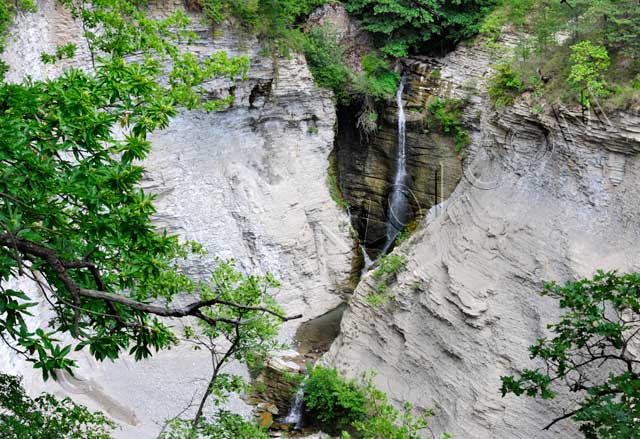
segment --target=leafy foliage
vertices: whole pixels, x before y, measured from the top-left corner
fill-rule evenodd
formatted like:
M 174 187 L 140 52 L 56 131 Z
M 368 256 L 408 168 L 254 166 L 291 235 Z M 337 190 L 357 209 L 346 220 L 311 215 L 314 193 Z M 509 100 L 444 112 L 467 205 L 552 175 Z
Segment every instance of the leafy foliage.
M 604 75 L 610 65 L 610 61 L 609 56 L 605 47 L 593 45 L 590 41 L 583 41 L 571 47 L 572 53 L 570 59 L 572 66 L 569 78 L 570 83 L 580 90 L 580 103 L 586 107 L 591 107 L 590 96 L 605 96 L 609 93 L 606 88 L 606 81 Z
M 67 398 L 60 400 L 49 394 L 43 394 L 35 398 L 28 397 L 22 387 L 20 378 L 0 373 L 0 431 L 3 439 L 22 439 L 26 438 L 35 439 L 111 439 L 110 432 L 116 426 L 101 414 L 88 411 L 85 407 L 76 404 Z
M 495 72 L 490 81 L 488 93 L 492 101 L 496 108 L 500 108 L 506 106 L 511 105 L 518 94 L 524 90 L 524 85 L 518 76 L 508 64 L 500 64 L 495 67 Z
M 312 28 L 306 35 L 303 50 L 311 71 L 318 85 L 332 89 L 339 103 L 347 105 L 354 99 L 361 101 L 381 101 L 389 99 L 395 95 L 400 79 L 400 74 L 392 70 L 388 61 L 375 53 L 370 53 L 363 56 L 362 61 L 362 73 L 355 73 L 344 61 L 344 53 L 335 31 L 328 26 Z
M 307 15 L 316 7 L 326 2 L 325 0 L 203 0 L 203 11 L 205 15 L 212 23 L 217 24 L 229 17 L 233 17 L 248 31 L 256 34 L 271 43 L 275 43 L 274 47 L 281 49 L 291 45 L 296 38 L 293 34 L 294 26 L 299 18 Z
M 600 79 L 595 78 L 593 98 L 607 97 L 611 101 L 624 105 L 637 101 L 638 94 L 633 91 L 633 80 L 640 72 L 640 43 L 637 37 L 640 31 L 640 10 L 636 0 L 575 0 L 571 1 L 551 0 L 542 2 L 533 0 L 502 0 L 499 7 L 484 22 L 480 31 L 490 47 L 498 49 L 495 54 L 504 54 L 498 42 L 502 27 L 506 24 L 514 24 L 519 32 L 519 43 L 512 58 L 504 61 L 510 63 L 520 82 L 528 89 L 535 90 L 535 97 L 545 96 L 547 100 L 560 99 L 567 101 L 577 101 L 586 106 L 591 104 L 585 96 L 586 84 L 576 77 L 576 65 L 582 64 L 578 71 L 597 61 L 602 68 L 596 75 L 607 74 L 609 86 L 604 88 Z M 580 51 L 583 60 L 578 62 L 571 59 L 574 51 Z M 586 49 L 599 59 L 584 59 Z M 604 51 L 608 54 L 609 62 L 603 58 Z
M 560 308 L 565 311 L 560 321 L 547 326 L 553 334 L 553 338 L 543 338 L 529 348 L 532 358 L 543 362 L 544 366 L 538 369 L 525 369 L 519 377 L 506 376 L 502 378 L 502 393 L 552 399 L 558 394 L 559 388 L 576 394 L 572 399 L 575 403 L 565 410 L 565 414 L 554 420 L 545 428 L 549 428 L 561 420 L 571 418 L 580 425 L 580 429 L 587 439 L 621 439 L 635 437 L 640 431 L 640 361 L 628 351 L 637 342 L 640 331 L 640 274 L 622 274 L 600 271 L 592 278 L 567 283 L 563 286 L 553 283 L 546 284 L 542 294 L 558 299 Z
M 431 117 L 426 119 L 428 129 L 437 128 L 443 133 L 454 138 L 455 151 L 459 153 L 471 143 L 471 138 L 469 133 L 465 130 L 461 119 L 463 110 L 467 104 L 464 100 L 450 98 L 446 99 L 437 98 L 429 105 L 428 110 Z
M 236 271 L 233 262 L 220 262 L 211 277 L 211 285 L 202 285 L 201 299 L 205 301 L 216 300 L 217 304 L 202 310 L 203 314 L 210 319 L 218 319 L 217 325 L 211 325 L 204 320 L 200 320 L 198 330 L 186 325 L 184 331 L 185 339 L 193 344 L 195 349 L 205 349 L 210 352 L 212 363 L 212 370 L 209 384 L 202 398 L 194 421 L 199 424 L 206 401 L 212 396 L 215 407 L 227 401 L 230 393 L 242 391 L 248 386 L 240 375 L 223 373 L 230 360 L 253 364 L 256 358 L 264 358 L 274 349 L 280 347 L 276 340 L 280 327 L 281 320 L 278 316 L 281 311 L 272 297 L 268 295 L 268 290 L 281 286 L 270 274 L 264 277 L 254 276 L 243 276 Z M 239 303 L 242 307 L 229 307 L 228 303 Z M 240 326 L 235 322 L 244 322 Z M 271 312 L 264 312 L 265 308 Z
M 478 32 L 481 20 L 494 4 L 494 0 L 461 0 L 457 1 L 433 0 L 350 0 L 344 3 L 347 9 L 362 21 L 363 28 L 374 34 L 383 52 L 394 57 L 401 57 L 413 52 L 421 53 L 429 49 L 431 45 L 450 47 L 460 41 L 474 35 Z
M 372 276 L 377 280 L 381 280 L 385 278 L 398 272 L 404 265 L 406 261 L 404 257 L 400 255 L 394 254 L 390 254 L 382 257 L 378 260 L 378 265 Z
M 188 18 L 180 12 L 160 21 L 147 18 L 143 6 L 128 0 L 98 0 L 90 6 L 68 0 L 64 3 L 83 24 L 93 60 L 92 69 L 71 68 L 55 79 L 40 81 L 27 79 L 21 84 L 0 83 L 0 176 L 0 336 L 10 347 L 41 369 L 44 377 L 55 376 L 57 369 L 71 371 L 75 363 L 70 357 L 71 351 L 87 348 L 97 360 L 113 359 L 127 352 L 139 360 L 177 341 L 167 324 L 157 317 L 195 317 L 216 331 L 226 331 L 229 325 L 238 327 L 247 324 L 239 315 L 263 313 L 266 320 L 256 319 L 241 333 L 259 343 L 272 335 L 271 317 L 284 318 L 264 287 L 274 285 L 274 281 L 241 276 L 221 261 L 209 282 L 191 279 L 179 267 L 187 254 L 203 255 L 199 244 L 179 242 L 178 237 L 157 231 L 152 223 L 154 197 L 139 189 L 144 169 L 138 164 L 150 152 L 149 133 L 167 126 L 180 107 L 210 110 L 224 107 L 229 101 L 203 101 L 199 84 L 212 77 L 239 78 L 247 72 L 247 58 L 229 58 L 223 51 L 203 59 L 177 49 L 178 42 L 188 42 L 191 34 L 185 30 Z M 29 276 L 40 288 L 55 313 L 46 331 L 29 327 L 25 318 L 38 303 L 36 299 L 6 286 L 10 277 Z M 183 306 L 171 305 L 174 297 L 188 292 L 198 300 Z M 74 53 L 68 46 L 45 58 L 51 62 Z M 66 346 L 60 340 L 66 333 L 75 340 Z
M 340 433 L 342 439 L 349 439 L 353 437 L 360 439 L 420 439 L 424 436 L 419 433 L 428 426 L 427 419 L 434 414 L 430 411 L 426 411 L 416 416 L 410 403 L 406 403 L 401 411 L 397 409 L 388 401 L 387 395 L 373 385 L 373 374 L 364 374 L 360 381 L 343 379 L 336 370 L 317 366 L 312 371 L 304 385 L 305 395 L 305 406 L 312 416 L 320 421 L 320 426 L 334 434 Z M 444 433 L 440 439 L 449 439 L 451 435 Z
M 389 284 L 393 281 L 395 274 L 405 265 L 406 261 L 403 256 L 395 254 L 388 254 L 379 258 L 377 268 L 373 273 L 373 277 L 376 281 L 376 291 L 371 291 L 365 298 L 366 302 L 375 307 L 379 307 L 392 298 L 386 294 L 388 289 Z
M 351 100 L 350 85 L 353 80 L 354 72 L 343 62 L 343 50 L 338 41 L 335 31 L 328 27 L 315 27 L 309 31 L 304 42 L 303 49 L 307 62 L 316 82 L 319 86 L 329 88 L 333 90 L 337 100 L 341 103 L 347 103 Z
M 304 401 L 306 409 L 328 432 L 338 432 L 342 429 L 347 428 L 354 422 L 364 420 L 366 412 L 366 401 L 363 393 L 355 381 L 342 379 L 335 369 L 317 366 L 310 373 L 304 385 Z
M 375 100 L 388 100 L 395 96 L 400 80 L 400 73 L 392 71 L 387 60 L 384 59 L 375 53 L 370 53 L 363 56 L 362 61 L 362 66 L 363 72 L 354 79 L 354 88 L 357 94 L 371 98 Z
M 226 411 L 220 411 L 212 418 L 203 419 L 194 430 L 192 422 L 182 419 L 177 419 L 170 422 L 168 426 L 158 439 L 193 439 L 199 437 L 210 439 L 269 439 L 268 435 L 263 429 L 251 422 L 244 419 L 240 416 Z

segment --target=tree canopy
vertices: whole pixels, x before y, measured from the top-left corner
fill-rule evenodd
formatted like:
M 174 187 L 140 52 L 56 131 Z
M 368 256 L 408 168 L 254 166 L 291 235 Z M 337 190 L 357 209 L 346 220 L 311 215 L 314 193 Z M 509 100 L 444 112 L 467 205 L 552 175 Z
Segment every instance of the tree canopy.
M 374 34 L 382 51 L 397 58 L 413 53 L 423 53 L 452 48 L 460 41 L 475 35 L 479 29 L 481 20 L 490 10 L 496 4 L 496 0 L 459 0 L 455 1 L 443 0 L 349 0 L 344 2 L 347 9 L 362 21 L 363 28 Z
M 632 351 L 638 347 L 640 328 L 640 273 L 625 274 L 599 272 L 592 278 L 567 283 L 563 286 L 553 283 L 547 284 L 541 294 L 558 299 L 560 307 L 564 312 L 559 322 L 549 325 L 552 337 L 541 339 L 529 349 L 532 358 L 540 361 L 543 365 L 537 369 L 525 369 L 518 377 L 508 376 L 502 378 L 502 393 L 554 399 L 560 392 L 570 392 L 574 402 L 544 428 L 548 429 L 562 420 L 571 419 L 578 424 L 586 439 L 625 439 L 636 437 L 640 431 L 640 360 Z
M 107 439 L 111 438 L 110 433 L 115 425 L 103 415 L 99 413 L 92 413 L 84 407 L 76 404 L 67 398 L 60 400 L 51 395 L 46 393 L 34 398 L 29 397 L 23 389 L 19 378 L 4 374 L 0 374 L 0 429 L 3 439 Z
M 75 363 L 69 357 L 72 350 L 87 348 L 97 360 L 114 359 L 126 351 L 140 359 L 175 342 L 176 338 L 161 317 L 193 317 L 213 327 L 222 323 L 234 326 L 246 324 L 233 310 L 286 319 L 254 278 L 227 277 L 228 283 L 190 278 L 181 269 L 181 262 L 189 255 L 202 255 L 200 245 L 186 242 L 153 227 L 154 197 L 139 188 L 144 169 L 140 164 L 150 151 L 149 133 L 166 127 L 180 107 L 211 110 L 224 107 L 231 101 L 204 101 L 199 92 L 199 84 L 213 77 L 243 78 L 249 65 L 246 58 L 230 58 L 222 51 L 200 60 L 179 46 L 190 41 L 187 17 L 179 11 L 164 20 L 148 19 L 142 2 L 126 0 L 96 0 L 90 7 L 79 1 L 65 0 L 65 6 L 82 22 L 93 65 L 88 69 L 72 67 L 56 78 L 44 80 L 25 79 L 21 84 L 0 83 L 0 250 L 0 336 L 9 346 L 40 369 L 46 379 L 59 369 L 71 371 Z M 39 302 L 46 301 L 54 313 L 47 329 L 29 327 L 26 317 Z M 41 296 L 7 287 L 7 280 L 22 276 L 31 278 L 40 288 Z M 244 282 L 255 283 L 252 296 L 228 297 L 225 292 Z M 65 45 L 52 54 L 43 54 L 43 61 L 51 63 L 75 53 L 74 45 Z M 185 305 L 175 305 L 175 297 L 187 293 L 193 300 Z M 66 333 L 75 340 L 65 345 L 60 340 Z
M 581 103 L 584 108 L 590 107 L 598 101 L 598 105 L 611 103 L 610 107 L 617 109 L 631 106 L 638 101 L 640 82 L 640 10 L 637 0 L 545 0 L 501 0 L 499 7 L 486 18 L 481 27 L 481 34 L 491 50 L 500 48 L 499 38 L 506 26 L 519 39 L 515 50 L 494 50 L 499 66 L 508 64 L 510 71 L 522 86 L 518 92 L 533 91 L 537 99 L 543 96 L 546 102 L 560 101 Z M 507 96 L 514 90 L 503 89 L 498 95 Z M 494 83 L 499 83 L 504 72 L 498 71 Z

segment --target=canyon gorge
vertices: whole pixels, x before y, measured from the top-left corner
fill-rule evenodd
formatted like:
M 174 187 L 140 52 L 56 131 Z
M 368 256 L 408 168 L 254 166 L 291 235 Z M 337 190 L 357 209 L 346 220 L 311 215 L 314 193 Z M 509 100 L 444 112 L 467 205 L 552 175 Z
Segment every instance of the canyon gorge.
M 461 439 L 569 439 L 582 437 L 572 423 L 559 423 L 546 432 L 541 429 L 559 412 L 550 402 L 500 395 L 500 376 L 519 373 L 531 363 L 527 347 L 548 334 L 547 325 L 560 315 L 554 299 L 538 296 L 545 281 L 563 282 L 591 276 L 596 270 L 640 271 L 640 109 L 578 108 L 545 102 L 527 90 L 510 106 L 495 108 L 488 95 L 488 81 L 493 72 L 493 52 L 478 40 L 464 42 L 443 56 L 411 56 L 399 58 L 395 70 L 403 75 L 397 95 L 383 104 L 377 130 L 366 135 L 358 128 L 358 106 L 338 103 L 330 90 L 317 86 L 302 54 L 275 57 L 263 52 L 260 41 L 226 24 L 212 29 L 193 12 L 196 40 L 183 48 L 203 57 L 219 50 L 251 59 L 247 77 L 237 81 L 217 78 L 202 85 L 208 98 L 234 97 L 230 108 L 217 112 L 181 111 L 167 128 L 152 135 L 152 150 L 145 162 L 144 189 L 156 195 L 156 227 L 201 243 L 210 255 L 236 261 L 242 273 L 272 273 L 282 285 L 274 295 L 286 314 L 302 314 L 304 318 L 285 323 L 279 338 L 291 348 L 279 354 L 295 373 L 309 357 L 336 368 L 351 378 L 375 369 L 374 383 L 397 403 L 408 401 L 418 409 L 433 409 L 431 429 Z M 102 410 L 119 425 L 116 439 L 156 438 L 164 420 L 178 415 L 201 390 L 209 363 L 207 354 L 183 343 L 139 362 L 127 357 L 98 363 L 85 353 L 76 355 L 80 365 L 75 377 L 43 382 L 39 373 L 5 347 L 0 347 L 0 371 L 23 375 L 27 391 L 69 396 L 95 410 Z M 57 45 L 81 40 L 81 29 L 55 0 L 39 0 L 36 13 L 19 13 L 2 57 L 9 63 L 8 81 L 17 82 L 27 74 L 39 80 L 59 75 L 64 67 L 42 64 L 39 53 L 53 51 Z M 348 56 L 373 43 L 341 6 L 331 3 L 313 12 L 307 26 L 332 23 Z M 438 99 L 460 102 L 461 123 L 468 134 L 468 145 L 458 149 L 452 137 L 425 123 L 431 103 Z M 375 307 L 366 298 L 379 289 L 375 259 L 389 252 L 402 258 L 402 267 L 387 279 L 386 301 Z M 195 277 L 206 275 L 208 261 L 193 257 L 184 268 Z M 233 397 L 226 407 L 249 416 L 254 408 L 246 398 Z M 183 3 L 156 0 L 148 7 L 159 17 Z M 23 279 L 15 281 L 37 296 L 37 286 Z M 515 48 L 515 35 L 502 35 L 504 47 Z M 80 46 L 79 62 L 89 64 L 88 56 Z M 234 364 L 233 369 L 248 377 L 246 367 Z M 411 233 L 395 242 L 406 225 Z M 336 191 L 348 208 L 335 203 Z M 35 319 L 45 324 L 46 309 Z

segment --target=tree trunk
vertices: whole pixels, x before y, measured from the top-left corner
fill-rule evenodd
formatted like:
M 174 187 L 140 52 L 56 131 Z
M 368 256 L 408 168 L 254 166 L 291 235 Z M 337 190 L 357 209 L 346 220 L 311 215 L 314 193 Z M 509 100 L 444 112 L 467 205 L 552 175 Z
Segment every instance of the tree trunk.
M 216 378 L 217 378 L 218 368 L 215 368 L 212 375 L 204 394 L 199 405 L 197 412 L 193 421 L 193 428 L 195 429 L 202 418 L 204 406 L 209 396 L 211 395 Z

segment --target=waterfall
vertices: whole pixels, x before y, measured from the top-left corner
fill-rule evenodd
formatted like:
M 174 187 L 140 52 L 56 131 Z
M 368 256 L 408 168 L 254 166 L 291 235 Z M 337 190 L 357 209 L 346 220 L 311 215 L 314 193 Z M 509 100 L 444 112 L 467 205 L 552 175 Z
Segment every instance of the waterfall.
M 303 384 L 301 384 L 294 398 L 288 413 L 284 419 L 283 418 L 283 423 L 286 424 L 293 425 L 295 430 L 300 430 L 302 426 L 303 409 L 304 401 L 304 395 Z
M 362 276 L 368 272 L 370 268 L 374 265 L 375 261 L 372 260 L 367 252 L 366 248 L 365 247 L 361 242 L 359 245 L 363 256 L 364 262 L 361 272 L 361 276 Z
M 406 122 L 403 99 L 403 95 L 405 83 L 405 76 L 403 75 L 400 81 L 396 96 L 398 111 L 398 142 L 396 162 L 396 170 L 389 200 L 389 205 L 385 244 L 383 248 L 382 254 L 386 254 L 400 231 L 405 227 L 408 215 L 408 199 L 405 192 L 407 176 L 406 165 Z

